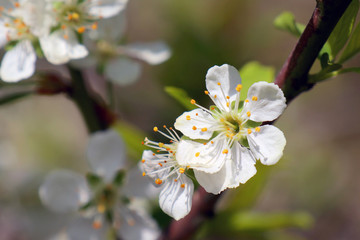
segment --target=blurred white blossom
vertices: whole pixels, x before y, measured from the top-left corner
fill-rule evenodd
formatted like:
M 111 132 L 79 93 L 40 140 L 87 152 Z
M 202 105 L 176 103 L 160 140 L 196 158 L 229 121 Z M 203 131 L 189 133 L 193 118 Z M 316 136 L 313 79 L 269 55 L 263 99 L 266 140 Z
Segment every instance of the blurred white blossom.
M 135 209 L 129 205 L 133 196 L 124 194 L 132 191 L 126 191 L 127 188 L 145 188 L 149 189 L 154 188 L 149 182 L 140 182 L 141 186 L 137 186 L 129 179 L 129 175 L 125 175 L 126 160 L 125 147 L 123 141 L 115 130 L 106 130 L 106 131 L 94 133 L 89 140 L 87 154 L 90 166 L 92 171 L 85 177 L 72 171 L 66 170 L 56 170 L 48 174 L 44 182 L 40 187 L 39 192 L 40 198 L 44 205 L 57 212 L 70 212 L 81 211 L 83 217 L 74 220 L 75 223 L 70 224 L 66 232 L 66 236 L 70 239 L 104 239 L 105 229 L 110 228 L 115 229 L 122 239 L 155 239 L 159 236 L 159 231 L 155 222 L 149 217 L 145 211 Z

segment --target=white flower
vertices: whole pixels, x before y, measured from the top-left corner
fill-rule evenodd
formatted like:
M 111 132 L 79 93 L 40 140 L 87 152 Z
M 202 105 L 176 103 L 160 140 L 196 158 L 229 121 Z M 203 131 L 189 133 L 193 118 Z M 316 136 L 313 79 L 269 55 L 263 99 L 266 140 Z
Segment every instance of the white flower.
M 136 209 L 130 210 L 127 204 L 129 195 L 125 196 L 124 192 L 131 193 L 131 191 L 126 191 L 127 188 L 146 188 L 153 187 L 151 184 L 147 185 L 142 182 L 132 182 L 130 178 L 122 179 L 122 174 L 119 170 L 124 169 L 126 164 L 125 147 L 123 141 L 115 130 L 108 130 L 103 132 L 98 132 L 92 135 L 89 141 L 87 155 L 93 174 L 88 175 L 88 179 L 81 175 L 72 171 L 66 170 L 56 170 L 47 175 L 46 179 L 39 189 L 39 196 L 44 205 L 57 212 L 73 212 L 81 209 L 86 219 L 82 218 L 74 225 L 78 227 L 71 227 L 67 229 L 67 236 L 71 239 L 93 239 L 92 236 L 96 239 L 101 239 L 102 229 L 107 226 L 108 216 L 112 218 L 111 222 L 117 230 L 122 239 L 140 239 L 127 236 L 141 236 L 145 234 L 151 233 L 147 239 L 156 239 L 159 234 L 158 228 L 153 220 L 144 212 L 138 212 Z M 96 229 L 100 229 L 99 231 L 90 230 L 91 228 Z M 141 187 L 136 185 L 141 183 Z
M 227 188 L 234 188 L 250 179 L 256 172 L 255 163 L 258 158 L 262 164 L 269 165 L 275 164 L 281 158 L 286 141 L 282 132 L 277 128 L 271 125 L 260 126 L 261 122 L 274 120 L 283 112 L 286 106 L 284 94 L 279 87 L 273 83 L 259 82 L 253 84 L 249 89 L 245 102 L 240 102 L 241 79 L 237 70 L 233 67 L 225 64 L 221 66 L 215 66 L 209 69 L 206 78 L 207 94 L 216 105 L 207 110 L 199 105 L 194 100 L 190 101 L 200 108 L 185 113 L 178 117 L 175 124 L 175 128 L 181 131 L 185 136 L 198 141 L 184 140 L 179 143 L 176 157 L 178 162 L 194 169 L 195 177 L 204 188 L 209 192 L 217 194 Z
M 126 6 L 128 0 L 88 0 L 84 1 L 72 0 L 47 0 L 46 3 L 47 9 L 53 13 L 52 25 L 55 30 L 47 36 L 40 38 L 41 47 L 48 61 L 54 64 L 61 64 L 66 63 L 70 60 L 83 58 L 88 55 L 88 51 L 85 46 L 79 43 L 76 34 L 83 34 L 87 29 L 94 30 L 98 28 L 97 21 L 103 18 L 109 18 L 121 12 Z
M 168 134 L 161 131 L 156 127 L 154 128 L 154 132 L 158 132 L 170 139 L 171 143 L 167 144 L 154 142 L 146 138 L 144 144 L 157 150 L 157 154 L 147 149 L 143 153 L 142 160 L 143 176 L 146 175 L 153 179 L 156 185 L 163 186 L 159 197 L 159 201 L 161 209 L 170 216 L 177 220 L 178 220 L 184 217 L 190 212 L 192 203 L 192 197 L 194 189 L 194 185 L 191 179 L 186 174 L 188 166 L 179 164 L 175 156 L 176 154 L 180 139 L 176 132 L 171 128 L 169 129 L 164 126 L 168 133 Z
M 96 64 L 104 67 L 104 74 L 107 79 L 117 84 L 123 85 L 127 85 L 132 83 L 138 79 L 141 72 L 141 66 L 139 62 L 134 60 L 140 60 L 152 65 L 160 64 L 169 59 L 171 52 L 168 46 L 164 42 L 159 41 L 144 43 L 133 43 L 125 45 L 118 45 L 121 39 L 125 28 L 125 18 L 123 12 L 111 18 L 102 20 L 98 22 L 98 26 L 96 30 L 90 32 L 89 39 L 85 39 L 85 43 L 90 51 L 90 55 L 85 59 L 73 61 L 74 65 L 80 67 L 87 67 Z
M 48 26 L 42 22 L 46 17 L 45 9 L 41 6 L 44 4 L 38 4 L 39 0 L 25 0 L 20 2 L 15 2 L 13 6 L 9 6 L 9 10 L 1 6 L 0 13 L 0 47 L 6 46 L 9 50 L 5 54 L 2 60 L 0 68 L 0 75 L 1 79 L 7 82 L 16 82 L 31 77 L 35 72 L 36 54 L 34 46 L 37 42 L 39 36 L 45 33 L 49 26 Z

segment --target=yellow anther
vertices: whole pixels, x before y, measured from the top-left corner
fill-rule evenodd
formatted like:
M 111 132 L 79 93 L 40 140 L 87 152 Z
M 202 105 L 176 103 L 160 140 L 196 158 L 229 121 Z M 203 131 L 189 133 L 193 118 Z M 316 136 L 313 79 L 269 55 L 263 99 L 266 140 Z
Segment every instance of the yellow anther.
M 185 186 L 185 184 L 181 184 L 181 188 L 184 188 Z
M 206 132 L 207 130 L 207 128 L 205 127 L 201 129 L 202 132 Z
M 196 116 L 198 116 L 198 113 L 196 113 Z
M 207 96 L 209 93 L 209 92 L 205 90 L 204 92 Z
M 163 128 L 166 128 L 166 125 L 163 125 Z
M 258 97 L 257 96 L 253 96 L 252 99 L 253 101 L 257 101 L 258 99 Z
M 233 133 L 232 134 L 231 133 L 229 137 L 232 138 L 236 135 Z
M 102 227 L 102 223 L 99 221 L 95 220 L 92 225 L 92 226 L 94 229 L 98 229 Z
M 186 120 L 191 120 L 191 119 L 190 115 L 187 115 L 186 118 Z
M 230 103 L 228 102 L 227 101 L 226 106 L 229 107 Z
M 197 127 L 195 126 L 192 127 L 193 130 L 197 130 Z
M 180 168 L 179 171 L 182 175 L 185 171 L 185 169 L 184 168 Z
M 175 179 L 174 178 L 174 182 L 177 182 L 179 180 Z
M 98 25 L 96 24 L 98 23 L 93 23 L 91 26 L 92 29 L 95 30 L 96 30 Z
M 162 163 L 158 163 L 159 166 L 163 167 Z
M 71 18 L 75 20 L 78 20 L 80 17 L 78 13 L 75 12 L 71 14 Z
M 200 153 L 201 152 L 198 152 L 194 154 L 196 155 L 194 156 L 199 157 Z
M 78 28 L 77 31 L 77 32 L 81 34 L 85 32 L 86 28 L 83 26 L 82 26 Z
M 161 149 L 164 145 L 164 143 L 159 142 L 158 145 Z
M 0 11 L 3 11 L 4 9 L 4 7 L 2 6 L 0 6 Z
M 61 29 L 63 30 L 66 29 L 66 25 L 61 25 Z
M 228 96 L 226 96 L 226 99 L 230 99 L 230 97 Z
M 157 126 L 156 128 L 155 126 L 153 129 L 154 132 L 157 132 L 158 130 Z
M 217 95 L 214 95 L 214 98 L 217 98 Z
M 106 209 L 105 205 L 103 204 L 99 204 L 97 207 L 97 211 L 100 213 L 104 213 Z
M 220 121 L 223 122 L 226 120 L 223 118 L 221 118 Z
M 145 176 L 147 174 L 144 172 L 143 171 L 142 176 Z
M 255 130 L 256 132 L 260 132 L 260 127 L 256 127 Z
M 229 152 L 228 149 L 224 149 L 222 152 L 223 154 L 227 154 Z
M 210 110 L 215 110 L 215 107 L 211 107 Z
M 236 87 L 236 91 L 240 92 L 242 88 L 242 85 L 240 84 L 239 83 Z
M 251 115 L 250 111 L 249 111 L 246 113 L 249 118 Z
M 145 163 L 145 159 L 142 159 L 141 162 L 144 163 Z
M 252 130 L 251 129 L 247 129 L 247 133 L 250 134 L 252 133 Z
M 214 144 L 213 140 L 212 142 L 211 140 L 211 144 Z
M 250 101 L 247 99 L 244 101 L 247 103 Z
M 14 5 L 16 8 L 20 7 L 20 3 L 16 2 L 15 1 Z
M 197 102 L 193 99 L 192 98 L 190 102 L 192 103 L 190 104 L 195 104 Z
M 219 82 L 216 84 L 220 86 L 222 84 Z
M 63 38 L 67 40 L 69 37 L 66 33 L 65 35 L 64 33 Z
M 158 179 L 155 180 L 155 183 L 158 185 L 162 184 L 162 180 L 158 178 Z

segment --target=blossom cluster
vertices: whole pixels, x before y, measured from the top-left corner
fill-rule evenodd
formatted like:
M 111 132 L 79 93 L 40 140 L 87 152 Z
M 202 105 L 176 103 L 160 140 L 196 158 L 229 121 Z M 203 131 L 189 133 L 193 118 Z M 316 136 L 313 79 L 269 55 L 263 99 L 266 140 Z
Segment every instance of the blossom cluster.
M 255 165 L 258 159 L 263 165 L 272 165 L 278 162 L 282 156 L 286 140 L 281 130 L 271 125 L 263 124 L 263 122 L 273 121 L 280 116 L 286 107 L 286 100 L 282 91 L 276 84 L 264 82 L 256 82 L 248 89 L 246 101 L 241 101 L 240 97 L 242 86 L 239 72 L 232 66 L 225 64 L 221 66 L 214 66 L 208 70 L 205 81 L 207 90 L 205 92 L 215 104 L 208 109 L 198 105 L 194 99 L 190 102 L 199 108 L 184 113 L 177 118 L 174 125 L 175 129 L 164 127 L 164 132 L 155 127 L 154 131 L 160 133 L 170 139 L 170 143 L 155 142 L 146 138 L 144 144 L 156 150 L 155 152 L 148 150 L 144 151 L 141 162 L 142 162 L 143 175 L 152 178 L 155 184 L 162 187 L 159 200 L 162 210 L 177 220 L 182 218 L 188 214 L 191 208 L 194 185 L 192 178 L 192 173 L 199 184 L 209 193 L 218 194 L 228 188 L 235 188 L 245 183 L 257 173 Z M 180 131 L 184 136 L 180 137 L 175 130 Z
M 55 65 L 64 64 L 70 61 L 96 55 L 103 61 L 110 62 L 105 67 L 105 75 L 111 80 L 126 84 L 135 80 L 139 76 L 140 66 L 136 63 L 126 58 L 118 58 L 122 56 L 129 56 L 153 64 L 158 64 L 168 59 L 170 55 L 168 47 L 161 42 L 143 44 L 139 43 L 126 46 L 117 46 L 121 33 L 121 27 L 116 27 L 123 25 L 123 19 L 118 17 L 126 7 L 128 0 L 20 0 L 15 2 L 11 1 L 0 7 L 0 47 L 4 47 L 6 51 L 0 66 L 0 78 L 7 82 L 16 82 L 31 77 L 35 71 L 37 58 L 45 57 L 48 62 Z M 111 22 L 105 22 L 110 18 Z

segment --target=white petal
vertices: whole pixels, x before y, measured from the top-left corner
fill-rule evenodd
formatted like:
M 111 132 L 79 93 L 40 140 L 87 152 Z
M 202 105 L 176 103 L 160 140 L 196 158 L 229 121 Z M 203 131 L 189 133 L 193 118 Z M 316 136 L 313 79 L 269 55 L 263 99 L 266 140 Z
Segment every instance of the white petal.
M 105 19 L 102 19 L 98 21 L 98 26 L 96 30 L 93 30 L 89 32 L 89 37 L 94 40 L 104 40 L 110 44 L 117 44 L 124 32 L 126 27 L 126 21 L 125 14 L 122 12 L 113 17 Z
M 92 0 L 91 3 L 92 6 L 90 7 L 89 12 L 92 15 L 101 18 L 108 18 L 113 16 L 117 14 L 125 8 L 128 1 L 129 0 Z
M 194 170 L 195 176 L 201 186 L 203 186 L 206 191 L 214 194 L 218 194 L 224 190 L 228 188 L 234 188 L 239 187 L 240 183 L 244 183 L 253 176 L 256 172 L 255 164 L 255 160 L 251 156 L 249 152 L 246 148 L 241 147 L 239 143 L 235 143 L 231 150 L 231 159 L 227 159 L 221 170 L 217 172 L 212 174 L 206 173 L 202 171 Z
M 120 235 L 121 239 L 129 240 L 133 239 L 146 240 L 154 240 L 159 239 L 160 231 L 155 221 L 149 216 L 145 213 L 136 212 L 123 207 L 120 209 L 123 220 L 118 231 L 119 235 Z
M 7 37 L 8 28 L 4 26 L 5 22 L 4 21 L 0 19 L 0 48 L 4 46 L 8 41 L 6 35 Z
M 143 43 L 135 43 L 125 46 L 123 50 L 130 56 L 144 61 L 150 64 L 155 65 L 159 64 L 167 60 L 168 60 L 171 55 L 171 52 L 168 46 L 163 42 L 157 41 L 159 42 Z
M 57 65 L 66 63 L 72 59 L 79 59 L 88 56 L 88 51 L 85 46 L 79 43 L 75 35 L 72 31 L 67 31 L 67 39 L 64 38 L 65 33 L 62 31 L 56 31 L 50 35 L 40 38 L 40 44 L 46 58 L 50 63 Z
M 126 177 L 126 182 L 122 189 L 123 194 L 127 196 L 128 197 L 147 198 L 151 198 L 153 199 L 158 196 L 160 192 L 158 187 L 155 187 L 152 180 L 151 182 L 149 178 L 148 178 L 141 176 L 141 172 L 138 166 L 135 166 L 128 171 Z M 143 165 L 143 163 L 139 163 L 139 166 Z
M 230 109 L 226 106 L 226 102 L 230 101 L 230 103 L 236 99 L 236 93 L 237 95 L 236 86 L 241 83 L 241 79 L 238 70 L 232 66 L 228 65 L 229 64 L 225 64 L 221 66 L 215 66 L 209 69 L 206 76 L 206 87 L 212 96 L 216 95 L 217 96 L 214 100 L 217 107 L 223 110 L 227 110 Z M 227 96 L 230 97 L 228 101 L 226 98 Z M 220 82 L 220 86 L 218 85 Z
M 186 176 L 182 174 L 179 180 L 175 183 L 175 176 L 169 177 L 168 181 L 164 185 L 159 197 L 159 201 L 161 209 L 170 216 L 177 220 L 178 220 L 186 216 L 190 212 L 192 204 L 192 198 L 194 187 L 192 180 Z M 182 184 L 185 184 L 185 186 L 181 187 Z
M 87 185 L 85 178 L 81 175 L 71 171 L 65 170 L 57 170 L 48 174 L 45 179 L 44 183 L 40 186 L 39 191 L 39 195 L 41 200 L 43 204 L 52 210 L 58 212 L 65 212 L 76 211 L 83 204 L 89 201 L 90 196 L 90 192 Z
M 140 64 L 136 62 L 129 59 L 123 58 L 118 58 L 114 60 L 107 63 L 105 70 L 105 76 L 111 81 L 117 84 L 122 85 L 128 85 L 134 83 L 139 77 L 141 72 L 141 68 Z
M 283 112 L 286 107 L 286 100 L 282 91 L 275 83 L 259 82 L 255 83 L 249 88 L 247 97 L 249 101 L 244 108 L 246 112 L 250 110 L 251 114 L 250 119 L 257 122 L 271 121 L 277 118 Z M 252 100 L 253 96 L 257 97 L 256 101 Z
M 160 179 L 164 179 L 165 175 L 166 177 L 170 171 L 170 169 L 164 169 L 163 171 L 159 171 L 158 170 L 162 169 L 162 167 L 156 163 L 157 158 L 158 159 L 155 154 L 152 151 L 148 150 L 143 151 L 142 160 L 145 160 L 143 164 L 142 162 L 140 165 L 141 170 L 146 173 L 146 175 L 154 180 L 158 178 Z M 155 181 L 150 181 L 155 185 L 153 186 L 159 187 L 159 185 L 157 185 L 153 182 Z M 155 171 L 158 171 L 158 172 L 154 173 Z
M 213 130 L 212 132 L 211 127 L 216 123 L 215 120 L 210 113 L 208 113 L 200 109 L 194 109 L 194 110 L 186 112 L 185 112 L 180 116 L 176 119 L 174 126 L 177 130 L 181 131 L 184 135 L 193 139 L 209 139 L 213 134 Z
M 99 229 L 95 229 L 92 227 L 93 223 L 92 219 L 81 218 L 77 218 L 77 219 L 71 221 L 68 226 L 67 233 L 69 240 L 101 240 L 106 239 L 106 227 L 103 226 L 103 227 Z
M 227 142 L 225 138 L 216 137 L 206 144 L 196 142 L 189 140 L 181 140 L 178 146 L 176 153 L 176 158 L 180 166 L 190 166 L 191 168 L 209 173 L 213 173 L 217 172 L 222 168 L 224 164 L 226 159 L 230 158 L 229 149 Z M 229 153 L 224 153 L 225 150 Z
M 117 171 L 125 167 L 126 163 L 126 156 L 125 145 L 121 137 L 116 131 L 112 129 L 107 129 L 109 130 L 97 132 L 91 135 L 88 143 L 87 154 L 88 160 L 93 171 L 100 176 L 104 177 L 108 182 L 112 180 Z
M 1 63 L 1 67 L 0 72 L 2 80 L 9 82 L 16 82 L 20 80 L 28 78 L 32 76 L 35 70 L 36 54 L 32 45 L 30 41 L 26 40 L 20 42 L 12 49 L 5 54 Z
M 247 136 L 250 148 L 255 157 L 261 161 L 265 165 L 272 165 L 278 162 L 278 160 L 282 157 L 284 148 L 286 144 L 286 140 L 284 135 L 282 131 L 275 127 L 271 125 L 260 126 L 260 132 L 255 131 Z

